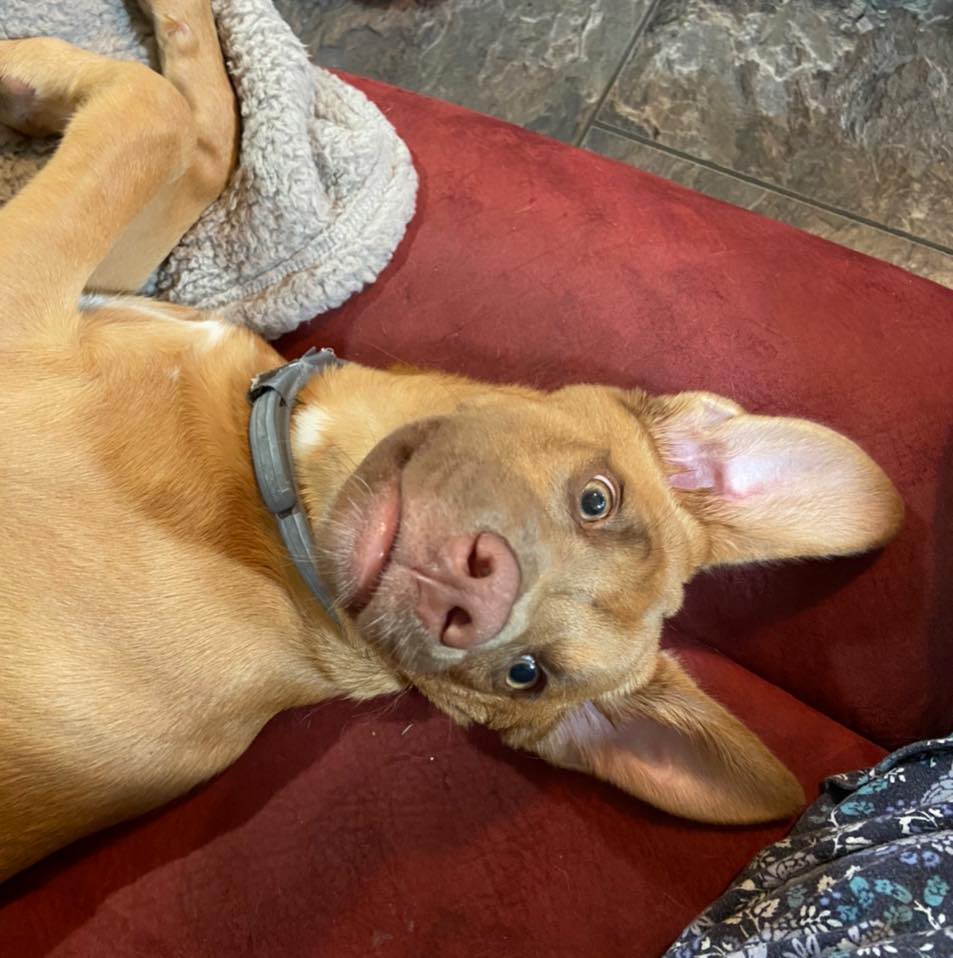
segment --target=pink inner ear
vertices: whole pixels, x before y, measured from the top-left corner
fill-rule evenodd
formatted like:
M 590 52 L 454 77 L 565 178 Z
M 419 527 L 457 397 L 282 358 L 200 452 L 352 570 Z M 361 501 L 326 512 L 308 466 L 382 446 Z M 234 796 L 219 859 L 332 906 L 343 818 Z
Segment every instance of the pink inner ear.
M 669 476 L 669 484 L 674 488 L 686 491 L 706 490 L 722 496 L 730 496 L 734 494 L 726 467 L 728 462 L 719 444 L 708 437 L 720 425 L 738 414 L 733 410 L 725 409 L 703 400 L 685 417 L 671 422 L 666 430 L 665 456 L 671 465 L 677 467 L 678 471 Z
M 680 505 L 700 519 L 711 532 L 706 565 L 808 556 L 828 556 L 856 553 L 883 543 L 898 530 L 903 505 L 886 476 L 853 442 L 826 427 L 806 420 L 748 414 L 740 411 L 720 417 L 700 408 L 694 398 L 654 427 L 659 452 L 667 467 L 669 488 L 687 493 Z
M 717 493 L 721 491 L 724 485 L 724 472 L 721 462 L 710 453 L 701 443 L 685 439 L 679 439 L 670 443 L 666 450 L 670 464 L 677 467 L 679 471 L 669 476 L 669 484 L 674 488 L 686 491 L 709 490 Z
M 680 470 L 669 476 L 668 482 L 674 488 L 685 491 L 706 491 L 724 500 L 737 501 L 763 491 L 766 473 L 773 471 L 770 463 L 760 461 L 755 457 L 743 455 L 730 455 L 725 445 L 716 441 L 699 441 L 688 439 L 675 439 L 667 448 L 669 462 Z
M 667 479 L 672 487 L 684 491 L 705 491 L 729 501 L 738 501 L 781 488 L 800 476 L 812 466 L 809 448 L 804 448 L 799 456 L 797 448 L 790 449 L 775 441 L 768 431 L 762 436 L 748 435 L 739 442 L 732 440 L 732 423 L 721 429 L 722 435 L 703 439 L 677 435 L 670 437 L 665 451 L 670 464 L 678 470 Z

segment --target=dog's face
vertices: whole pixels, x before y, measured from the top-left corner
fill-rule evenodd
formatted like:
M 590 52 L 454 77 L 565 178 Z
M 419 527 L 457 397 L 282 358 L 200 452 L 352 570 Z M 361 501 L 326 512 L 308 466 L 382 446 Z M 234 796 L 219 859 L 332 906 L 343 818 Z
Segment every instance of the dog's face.
M 794 779 L 751 733 L 693 685 L 673 659 L 657 648 L 663 620 L 681 605 L 683 585 L 697 570 L 710 564 L 861 551 L 890 538 L 903 512 L 894 489 L 878 467 L 852 443 L 829 430 L 803 421 L 750 416 L 729 401 L 705 393 L 653 398 L 643 394 L 582 385 L 547 395 L 510 389 L 484 390 L 461 399 L 444 415 L 410 422 L 378 443 L 344 484 L 316 531 L 326 560 L 321 570 L 354 627 L 393 667 L 453 717 L 494 727 L 513 745 L 534 750 L 556 764 L 586 769 L 680 815 L 717 821 L 752 821 L 790 814 L 803 800 Z

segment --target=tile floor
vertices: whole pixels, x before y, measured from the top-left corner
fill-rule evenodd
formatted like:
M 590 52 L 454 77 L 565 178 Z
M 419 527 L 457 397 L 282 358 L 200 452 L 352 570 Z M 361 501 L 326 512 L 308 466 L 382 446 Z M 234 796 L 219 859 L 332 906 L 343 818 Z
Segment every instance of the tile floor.
M 275 0 L 320 65 L 338 67 L 471 107 L 612 157 L 894 263 L 953 288 L 953 0 Z

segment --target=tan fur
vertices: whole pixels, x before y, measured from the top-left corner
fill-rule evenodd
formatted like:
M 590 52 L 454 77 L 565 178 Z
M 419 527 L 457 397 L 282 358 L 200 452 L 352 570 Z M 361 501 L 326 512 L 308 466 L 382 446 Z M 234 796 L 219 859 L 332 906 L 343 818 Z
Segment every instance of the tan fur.
M 222 187 L 235 154 L 234 106 L 205 0 L 157 0 L 152 5 L 168 80 L 135 65 L 111 62 L 46 39 L 0 43 L 0 119 L 28 132 L 66 128 L 62 145 L 43 173 L 0 211 L 0 509 L 4 519 L 0 589 L 0 876 L 8 875 L 74 838 L 167 801 L 229 765 L 276 711 L 338 695 L 367 699 L 414 684 L 454 718 L 493 726 L 516 746 L 533 749 L 557 764 L 585 768 L 670 811 L 713 821 L 755 821 L 789 814 L 802 800 L 801 788 L 762 744 L 697 688 L 657 646 L 662 619 L 679 608 L 684 583 L 706 563 L 852 552 L 885 542 L 900 524 L 901 506 L 887 478 L 855 445 L 815 424 L 748 416 L 730 401 L 702 394 L 656 398 L 592 385 L 547 394 L 415 371 L 385 372 L 349 365 L 308 384 L 291 430 L 299 478 L 320 553 L 319 571 L 340 602 L 343 630 L 332 627 L 288 559 L 255 487 L 246 440 L 248 382 L 282 360 L 265 342 L 208 314 L 131 297 L 79 301 L 84 288 L 134 289 Z M 495 530 L 520 560 L 522 588 L 502 633 L 468 653 L 434 644 L 416 622 L 403 562 L 431 531 Z M 403 506 L 394 559 L 368 607 L 352 613 L 347 561 L 376 482 L 398 470 Z M 595 474 L 611 475 L 624 489 L 618 513 L 586 526 L 575 512 L 580 488 Z M 536 655 L 547 671 L 546 687 L 524 695 L 503 682 L 509 662 L 526 651 Z M 761 448 L 782 479 L 759 466 Z M 723 490 L 708 474 L 731 479 Z

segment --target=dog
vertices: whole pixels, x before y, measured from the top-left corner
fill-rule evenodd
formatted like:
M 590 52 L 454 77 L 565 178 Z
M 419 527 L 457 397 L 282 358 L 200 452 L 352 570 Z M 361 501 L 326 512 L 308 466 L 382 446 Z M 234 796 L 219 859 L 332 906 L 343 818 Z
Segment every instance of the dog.
M 799 783 L 762 742 L 697 686 L 659 643 L 663 621 L 680 607 L 685 583 L 699 570 L 726 564 L 857 553 L 885 544 L 901 526 L 903 505 L 886 475 L 856 444 L 825 427 L 803 420 L 750 415 L 729 399 L 701 391 L 654 397 L 639 391 L 580 384 L 549 393 L 406 369 L 385 371 L 314 357 L 289 368 L 264 340 L 209 313 L 132 295 L 226 183 L 235 163 L 239 123 L 207 0 L 150 0 L 162 71 L 103 58 L 46 38 L 0 42 L 0 121 L 22 134 L 63 134 L 53 159 L 0 212 L 0 510 L 4 517 L 0 577 L 0 875 L 6 877 L 80 836 L 166 803 L 229 766 L 276 712 L 338 696 L 365 700 L 414 686 L 455 721 L 489 725 L 509 743 L 560 766 L 589 772 L 668 812 L 710 823 L 760 822 L 790 816 L 805 800 Z

